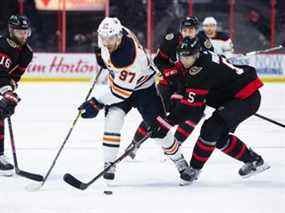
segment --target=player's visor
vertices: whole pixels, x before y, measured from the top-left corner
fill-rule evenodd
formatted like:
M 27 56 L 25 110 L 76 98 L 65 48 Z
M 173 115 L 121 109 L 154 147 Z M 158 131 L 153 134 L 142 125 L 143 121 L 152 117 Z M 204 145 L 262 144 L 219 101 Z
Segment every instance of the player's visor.
M 27 37 L 30 37 L 31 35 L 31 29 L 30 28 L 28 29 L 13 29 L 13 34 L 17 37 L 25 37 L 23 36 Z
M 99 35 L 100 39 L 102 40 L 103 44 L 114 43 L 117 39 L 117 35 L 107 36 Z
M 178 50 L 177 54 L 179 58 L 183 57 L 187 57 L 195 55 L 198 51 L 199 50 L 194 49 L 192 50 L 182 50 L 184 51 Z

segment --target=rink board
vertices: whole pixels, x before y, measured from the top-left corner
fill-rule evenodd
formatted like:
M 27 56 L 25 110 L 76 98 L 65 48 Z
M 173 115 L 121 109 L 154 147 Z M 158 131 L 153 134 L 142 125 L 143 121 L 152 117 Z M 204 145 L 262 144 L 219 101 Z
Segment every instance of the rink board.
M 96 58 L 94 54 L 74 53 L 62 54 L 64 53 L 35 53 L 32 61 L 29 65 L 23 77 L 23 81 L 42 81 L 40 82 L 49 81 L 90 81 L 90 79 L 94 77 L 94 74 L 98 71 L 99 67 L 97 64 Z M 285 82 L 285 54 L 263 54 L 233 61 L 238 64 L 248 64 L 256 67 L 258 74 L 264 81 L 269 82 Z

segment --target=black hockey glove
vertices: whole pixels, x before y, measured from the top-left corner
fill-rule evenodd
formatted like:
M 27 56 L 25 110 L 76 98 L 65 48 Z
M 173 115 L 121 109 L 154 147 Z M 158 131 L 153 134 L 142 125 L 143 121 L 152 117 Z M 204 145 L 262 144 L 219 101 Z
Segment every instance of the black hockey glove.
M 3 120 L 4 119 L 14 114 L 15 108 L 18 103 L 20 100 L 20 99 L 17 95 L 17 94 L 11 91 L 7 91 L 2 95 L 0 97 L 0 116 Z
M 78 109 L 79 110 L 82 112 L 81 115 L 82 118 L 95 118 L 100 110 L 104 107 L 104 105 L 99 103 L 94 97 L 89 100 L 83 103 Z

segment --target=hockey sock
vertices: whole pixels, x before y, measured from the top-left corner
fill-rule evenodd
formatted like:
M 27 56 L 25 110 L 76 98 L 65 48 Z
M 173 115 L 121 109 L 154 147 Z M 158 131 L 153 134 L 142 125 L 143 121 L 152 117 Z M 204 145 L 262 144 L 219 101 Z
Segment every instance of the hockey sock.
M 227 137 L 221 140 L 217 143 L 217 148 L 221 150 L 224 153 L 240 161 L 247 162 L 249 162 L 251 157 L 249 151 L 249 150 L 245 144 L 238 138 L 234 135 L 230 135 L 230 133 Z M 225 142 L 222 142 L 223 141 Z
M 172 131 L 169 131 L 166 136 L 162 139 L 162 148 L 166 156 L 167 155 L 171 160 L 175 161 L 182 158 L 183 157 L 180 151 L 179 146 L 180 145 L 178 141 L 176 140 L 171 132 Z
M 104 132 L 103 141 L 103 149 L 105 162 L 111 162 L 115 161 L 116 158 L 119 151 L 120 143 L 120 133 L 108 132 Z
M 215 148 L 215 142 L 211 142 L 204 140 L 200 137 L 197 141 L 194 147 L 193 154 L 192 152 L 192 157 L 189 165 L 195 169 L 202 169 L 202 168 L 211 155 Z
M 194 129 L 196 125 L 195 123 L 190 120 L 188 120 L 178 126 L 175 133 L 175 137 L 180 143 L 181 144 L 187 139 Z

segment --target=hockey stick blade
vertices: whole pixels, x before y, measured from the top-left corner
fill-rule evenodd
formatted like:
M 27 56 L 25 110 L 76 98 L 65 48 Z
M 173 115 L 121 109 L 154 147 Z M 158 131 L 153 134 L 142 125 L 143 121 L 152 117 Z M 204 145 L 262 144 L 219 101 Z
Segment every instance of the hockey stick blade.
M 40 182 L 43 181 L 43 176 L 41 175 L 36 174 L 27 172 L 22 170 L 19 170 L 15 173 L 18 175 L 32 180 Z
M 68 173 L 65 174 L 63 178 L 65 182 L 74 187 L 78 189 L 84 190 L 86 189 L 98 179 L 104 175 L 110 168 L 117 164 L 128 156 L 136 147 L 136 145 L 131 145 L 133 146 L 128 146 L 128 149 L 119 157 L 112 163 L 108 166 L 105 168 L 91 180 L 89 182 L 85 183 L 82 182 L 70 174 Z M 152 132 L 148 132 L 145 136 L 144 138 L 143 138 L 139 141 L 137 141 L 137 146 L 139 146 L 146 140 L 150 137 L 151 133 Z
M 68 173 L 66 173 L 63 178 L 65 182 L 69 184 L 78 189 L 85 190 L 88 186 L 89 185 L 82 182 L 70 174 Z

